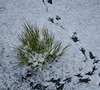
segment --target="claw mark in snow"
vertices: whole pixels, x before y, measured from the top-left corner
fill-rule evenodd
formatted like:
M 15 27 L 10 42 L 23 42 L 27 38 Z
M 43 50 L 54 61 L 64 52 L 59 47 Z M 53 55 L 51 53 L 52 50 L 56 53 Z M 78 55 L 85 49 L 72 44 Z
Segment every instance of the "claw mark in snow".
M 87 60 L 86 54 L 85 53 L 85 49 L 81 47 L 80 51 L 82 52 L 86 60 Z
M 44 0 L 42 0 L 44 4 L 46 6 L 46 10 L 48 13 L 48 7 L 46 5 Z
M 91 53 L 93 52 L 89 52 L 89 55 L 91 59 L 95 59 L 95 56 Z

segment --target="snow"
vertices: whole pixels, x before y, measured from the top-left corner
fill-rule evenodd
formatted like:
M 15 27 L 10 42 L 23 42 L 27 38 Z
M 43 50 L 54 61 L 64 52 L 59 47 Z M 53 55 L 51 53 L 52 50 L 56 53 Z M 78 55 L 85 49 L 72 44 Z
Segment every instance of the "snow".
M 100 88 L 100 61 L 99 63 L 100 57 L 100 24 L 100 0 L 52 0 L 52 4 L 48 3 L 48 0 L 0 0 L 0 90 L 31 90 L 35 89 L 42 90 L 92 90 L 99 90 Z M 19 61 L 16 59 L 16 54 L 13 49 L 13 44 L 16 45 L 20 45 L 20 43 L 18 39 L 17 38 L 17 34 L 20 33 L 24 29 L 22 25 L 26 22 L 26 21 L 34 25 L 36 23 L 39 28 L 40 32 L 42 30 L 43 26 L 48 28 L 49 32 L 51 32 L 55 35 L 55 39 L 61 41 L 62 43 L 62 48 L 66 46 L 68 44 L 70 44 L 69 48 L 66 51 L 63 55 L 58 61 L 59 62 L 51 62 L 45 66 L 44 70 L 42 71 L 38 71 L 34 69 L 30 71 L 30 68 L 25 66 L 19 67 L 13 67 L 17 64 L 11 64 Z M 76 43 L 72 38 L 73 34 L 74 36 Z M 81 49 L 83 48 L 85 50 L 84 54 Z M 60 19 L 56 19 L 59 15 Z M 92 55 L 89 53 L 92 52 Z M 93 57 L 95 58 L 90 58 Z

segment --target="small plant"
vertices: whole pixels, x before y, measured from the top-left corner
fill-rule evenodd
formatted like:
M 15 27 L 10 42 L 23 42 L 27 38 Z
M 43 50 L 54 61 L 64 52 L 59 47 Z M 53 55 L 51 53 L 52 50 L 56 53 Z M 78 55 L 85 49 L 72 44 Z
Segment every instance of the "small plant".
M 20 40 L 21 44 L 22 45 L 16 46 L 15 47 L 15 52 L 16 50 L 18 57 L 17 55 L 18 61 L 19 59 L 18 65 L 26 65 L 31 67 L 34 68 L 42 69 L 42 71 L 44 67 L 47 63 L 48 62 L 56 60 L 60 57 L 69 45 L 69 44 L 64 48 L 61 50 L 61 42 L 56 41 L 54 44 L 54 35 L 51 33 L 49 33 L 47 28 L 43 28 L 41 33 L 39 33 L 39 30 L 37 26 L 36 27 L 36 23 L 33 28 L 33 26 L 28 24 L 28 23 L 25 24 L 23 26 L 25 30 L 21 32 L 23 33 L 19 34 L 18 35 L 18 39 Z

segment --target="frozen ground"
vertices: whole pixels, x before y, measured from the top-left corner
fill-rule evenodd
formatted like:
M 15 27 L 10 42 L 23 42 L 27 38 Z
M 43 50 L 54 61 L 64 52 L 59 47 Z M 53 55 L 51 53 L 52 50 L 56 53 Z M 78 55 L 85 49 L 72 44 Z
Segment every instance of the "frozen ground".
M 100 36 L 100 0 L 50 0 L 53 1 L 47 0 L 0 0 L 0 90 L 36 90 L 34 89 L 41 90 L 100 90 Z M 40 30 L 44 26 L 46 26 L 49 30 L 49 31 L 54 33 L 56 38 L 54 39 L 59 40 L 63 41 L 63 47 L 70 43 L 71 44 L 70 46 L 59 61 L 48 65 L 43 71 L 39 72 L 35 71 L 36 70 L 31 71 L 26 68 L 27 67 L 14 68 L 12 67 L 16 64 L 11 64 L 17 61 L 16 57 L 16 53 L 13 50 L 13 44 L 18 45 L 19 43 L 18 39 L 17 38 L 17 33 L 20 33 L 23 29 L 22 24 L 26 22 L 27 21 L 32 24 L 36 22 Z

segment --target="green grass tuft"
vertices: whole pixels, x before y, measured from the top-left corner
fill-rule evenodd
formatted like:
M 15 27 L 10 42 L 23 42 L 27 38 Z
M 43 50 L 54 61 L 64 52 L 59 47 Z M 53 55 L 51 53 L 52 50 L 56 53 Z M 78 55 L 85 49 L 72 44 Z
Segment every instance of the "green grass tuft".
M 44 67 L 47 62 L 54 61 L 58 59 L 65 51 L 69 45 L 69 44 L 64 48 L 61 50 L 61 42 L 58 42 L 58 40 L 55 44 L 54 41 L 54 35 L 51 33 L 49 33 L 47 28 L 43 28 L 41 33 L 39 33 L 39 30 L 35 23 L 34 28 L 33 26 L 28 24 L 29 23 L 27 23 L 23 25 L 24 29 L 21 34 L 18 34 L 18 38 L 21 43 L 21 45 L 17 46 L 14 48 L 17 53 L 18 57 L 17 55 L 18 61 L 19 59 L 18 65 L 25 65 L 29 66 L 33 68 L 37 68 L 43 70 Z

